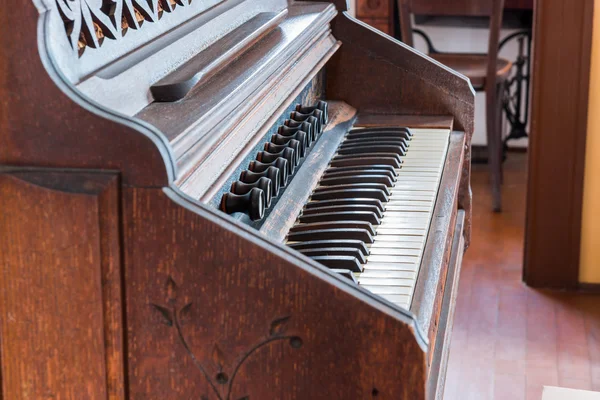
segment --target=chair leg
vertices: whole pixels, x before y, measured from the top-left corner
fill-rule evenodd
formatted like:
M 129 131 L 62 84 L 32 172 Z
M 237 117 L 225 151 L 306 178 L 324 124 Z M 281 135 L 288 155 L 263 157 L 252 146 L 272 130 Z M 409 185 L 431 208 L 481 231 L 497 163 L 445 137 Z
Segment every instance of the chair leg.
M 497 212 L 501 212 L 501 156 L 502 146 L 498 121 L 499 115 L 499 110 L 498 101 L 502 98 L 499 92 L 499 87 L 494 90 L 486 92 L 486 124 L 488 148 L 488 163 L 490 170 L 490 176 L 492 195 L 492 201 L 493 211 Z
M 503 112 L 504 88 L 502 85 L 498 85 L 497 90 L 497 116 L 498 136 L 499 144 L 498 148 L 499 154 L 499 165 L 500 181 L 500 185 L 503 185 L 504 181 L 504 173 L 503 169 L 504 153 L 503 128 Z

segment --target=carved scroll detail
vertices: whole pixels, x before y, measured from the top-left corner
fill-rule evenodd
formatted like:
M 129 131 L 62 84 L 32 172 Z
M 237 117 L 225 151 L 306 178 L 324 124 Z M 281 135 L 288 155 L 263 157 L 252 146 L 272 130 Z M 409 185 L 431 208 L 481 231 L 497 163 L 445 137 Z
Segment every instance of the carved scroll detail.
M 81 57 L 87 48 L 99 49 L 106 38 L 114 40 L 118 40 L 125 36 L 129 29 L 138 30 L 146 23 L 154 23 L 159 21 L 165 12 L 169 13 L 187 5 L 191 4 L 192 0 L 56 0 L 59 12 L 63 20 L 66 32 L 72 47 Z
M 168 327 L 175 329 L 180 342 L 196 367 L 206 379 L 219 400 L 231 400 L 231 393 L 234 381 L 239 370 L 245 362 L 259 349 L 271 343 L 278 341 L 288 341 L 290 346 L 295 349 L 303 347 L 303 340 L 298 336 L 286 334 L 286 327 L 292 316 L 279 317 L 273 320 L 268 328 L 268 334 L 256 343 L 240 357 L 238 354 L 239 361 L 234 366 L 228 370 L 224 368 L 228 357 L 217 343 L 213 344 L 211 361 L 219 372 L 213 378 L 208 372 L 203 362 L 195 355 L 189 342 L 186 338 L 183 327 L 189 319 L 189 313 L 194 303 L 178 300 L 178 286 L 170 275 L 165 286 L 167 294 L 167 305 L 153 303 L 149 305 L 157 312 Z M 236 400 L 250 400 L 250 397 L 246 395 Z

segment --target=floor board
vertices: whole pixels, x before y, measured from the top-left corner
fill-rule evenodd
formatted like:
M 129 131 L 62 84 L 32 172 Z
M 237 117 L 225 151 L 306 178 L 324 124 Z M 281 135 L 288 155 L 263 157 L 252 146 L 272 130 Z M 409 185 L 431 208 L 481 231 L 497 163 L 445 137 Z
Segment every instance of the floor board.
M 543 386 L 548 385 L 600 391 L 600 296 L 531 290 L 521 282 L 526 192 L 526 154 L 510 153 L 504 167 L 503 214 L 492 213 L 486 165 L 475 165 L 472 178 L 474 205 L 472 244 L 464 258 L 454 323 L 444 400 L 541 400 Z

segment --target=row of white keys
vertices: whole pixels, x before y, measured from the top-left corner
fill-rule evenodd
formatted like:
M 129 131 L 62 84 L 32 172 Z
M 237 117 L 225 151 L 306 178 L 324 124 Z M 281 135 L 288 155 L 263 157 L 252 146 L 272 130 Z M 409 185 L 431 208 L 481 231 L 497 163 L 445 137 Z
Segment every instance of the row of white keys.
M 403 160 L 402 167 L 396 171 L 399 175 L 393 188 L 380 225 L 375 227 L 377 232 L 373 244 L 368 245 L 370 252 L 362 272 L 355 275 L 359 284 L 374 293 L 399 306 L 409 309 L 413 295 L 442 174 L 447 152 L 450 131 L 441 129 L 411 129 L 413 136 Z

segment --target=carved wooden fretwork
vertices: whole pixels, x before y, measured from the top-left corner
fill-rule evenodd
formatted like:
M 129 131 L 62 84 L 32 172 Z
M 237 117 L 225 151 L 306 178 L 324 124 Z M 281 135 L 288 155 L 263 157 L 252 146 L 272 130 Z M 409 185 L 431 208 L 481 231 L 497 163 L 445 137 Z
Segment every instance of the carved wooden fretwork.
M 170 13 L 186 5 L 191 4 L 192 0 L 56 0 L 58 8 L 65 25 L 65 29 L 72 47 L 81 56 L 87 48 L 99 48 L 106 38 L 116 40 L 124 37 L 130 28 L 136 30 L 141 28 L 145 22 L 149 23 L 158 22 L 162 17 L 164 12 Z

